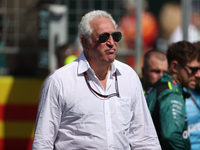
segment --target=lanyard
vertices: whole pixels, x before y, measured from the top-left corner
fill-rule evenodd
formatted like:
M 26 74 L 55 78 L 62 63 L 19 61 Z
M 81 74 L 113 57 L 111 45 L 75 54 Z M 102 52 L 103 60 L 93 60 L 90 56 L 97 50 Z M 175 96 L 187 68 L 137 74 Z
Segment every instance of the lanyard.
M 200 107 L 199 106 L 192 95 L 190 96 L 192 100 L 198 109 L 200 110 Z M 187 89 L 188 94 L 189 92 L 189 90 Z
M 115 85 L 116 93 L 114 93 L 107 95 L 103 95 L 95 91 L 91 86 L 89 82 L 88 76 L 86 72 L 84 72 L 85 79 L 90 89 L 91 90 L 96 94 L 101 97 L 106 98 L 110 98 L 114 96 L 120 97 L 118 87 L 117 76 L 115 71 Z

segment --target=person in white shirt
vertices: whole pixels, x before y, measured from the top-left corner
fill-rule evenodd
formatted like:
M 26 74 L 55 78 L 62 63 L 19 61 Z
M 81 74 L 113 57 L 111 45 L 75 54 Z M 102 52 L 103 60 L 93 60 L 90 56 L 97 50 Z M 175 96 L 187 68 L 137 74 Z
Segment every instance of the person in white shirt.
M 84 15 L 78 27 L 80 40 L 83 47 L 83 51 L 80 57 L 76 60 L 57 70 L 48 78 L 43 87 L 37 115 L 32 150 L 81 150 L 93 150 L 95 149 L 102 150 L 160 150 L 160 144 L 148 109 L 139 77 L 133 69 L 127 65 L 115 59 L 118 48 L 118 42 L 122 36 L 121 32 L 116 30 L 116 24 L 111 15 L 105 11 L 95 10 Z

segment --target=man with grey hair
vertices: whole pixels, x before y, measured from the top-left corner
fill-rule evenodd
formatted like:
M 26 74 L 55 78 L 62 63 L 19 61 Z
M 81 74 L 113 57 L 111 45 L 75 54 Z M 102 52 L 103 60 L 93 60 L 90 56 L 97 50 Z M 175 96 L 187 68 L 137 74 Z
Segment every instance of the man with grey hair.
M 116 25 L 111 15 L 104 11 L 96 10 L 98 11 L 92 11 L 83 16 L 79 26 L 79 36 L 84 50 L 78 59 L 63 67 L 55 71 L 46 81 L 43 88 L 37 115 L 33 145 L 32 150 L 50 150 L 54 149 L 59 150 L 92 150 L 96 149 L 103 150 L 139 150 L 143 149 L 148 150 L 160 150 L 160 145 L 157 136 L 144 96 L 141 84 L 138 76 L 132 68 L 125 64 L 114 59 L 118 49 L 118 43 L 122 36 L 121 32 L 116 31 Z

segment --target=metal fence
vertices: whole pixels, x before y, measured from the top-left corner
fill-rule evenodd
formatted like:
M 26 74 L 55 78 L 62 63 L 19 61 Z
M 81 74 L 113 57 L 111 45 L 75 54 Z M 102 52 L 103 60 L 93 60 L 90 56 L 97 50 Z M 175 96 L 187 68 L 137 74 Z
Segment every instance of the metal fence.
M 43 0 L 13 0 L 15 1 L 7 0 L 1 0 L 0 7 L 1 5 L 0 20 L 0 67 L 0 75 L 17 75 L 40 76 L 47 75 L 49 72 L 49 65 L 51 61 L 49 55 L 48 55 L 50 47 L 49 40 L 49 32 L 51 32 L 49 26 L 52 16 L 51 12 L 46 8 L 47 4 L 56 4 L 63 5 L 67 7 L 67 30 L 66 32 L 68 41 L 75 41 L 77 34 L 77 27 L 80 20 L 83 15 L 87 12 L 91 10 L 98 9 L 105 10 L 112 14 L 113 17 L 118 23 L 120 19 L 126 12 L 123 6 L 125 0 L 51 0 L 47 1 Z M 136 28 L 135 51 L 120 50 L 117 55 L 118 58 L 123 60 L 126 63 L 125 57 L 130 56 L 136 56 L 135 61 L 137 65 L 135 69 L 139 72 L 140 68 L 140 63 L 142 54 L 141 50 L 143 45 L 142 41 L 141 28 L 141 12 L 144 5 L 141 0 L 135 0 L 137 5 L 136 10 L 136 15 L 137 23 Z M 181 2 L 183 18 L 183 39 L 188 40 L 188 31 L 187 29 L 190 23 L 190 17 L 192 10 L 191 4 L 193 1 L 197 1 L 197 5 L 200 5 L 199 0 L 182 0 Z M 54 45 L 52 49 L 55 49 L 56 45 Z

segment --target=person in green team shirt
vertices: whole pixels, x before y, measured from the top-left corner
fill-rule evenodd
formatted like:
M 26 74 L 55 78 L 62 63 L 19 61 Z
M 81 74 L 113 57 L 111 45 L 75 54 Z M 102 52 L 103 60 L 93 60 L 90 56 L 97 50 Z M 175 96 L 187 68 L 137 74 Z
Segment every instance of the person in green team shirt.
M 160 142 L 162 150 L 189 150 L 191 149 L 190 145 L 189 136 L 187 129 L 187 120 L 185 110 L 185 97 L 189 96 L 188 94 L 183 92 L 183 86 L 190 89 L 194 89 L 198 78 L 200 78 L 200 54 L 197 48 L 194 47 L 191 43 L 184 41 L 179 41 L 181 42 L 174 43 L 169 46 L 167 52 L 168 65 L 168 69 L 167 73 L 164 73 L 160 80 L 154 84 L 149 87 L 145 92 L 146 99 L 148 103 L 147 103 L 153 119 Z

